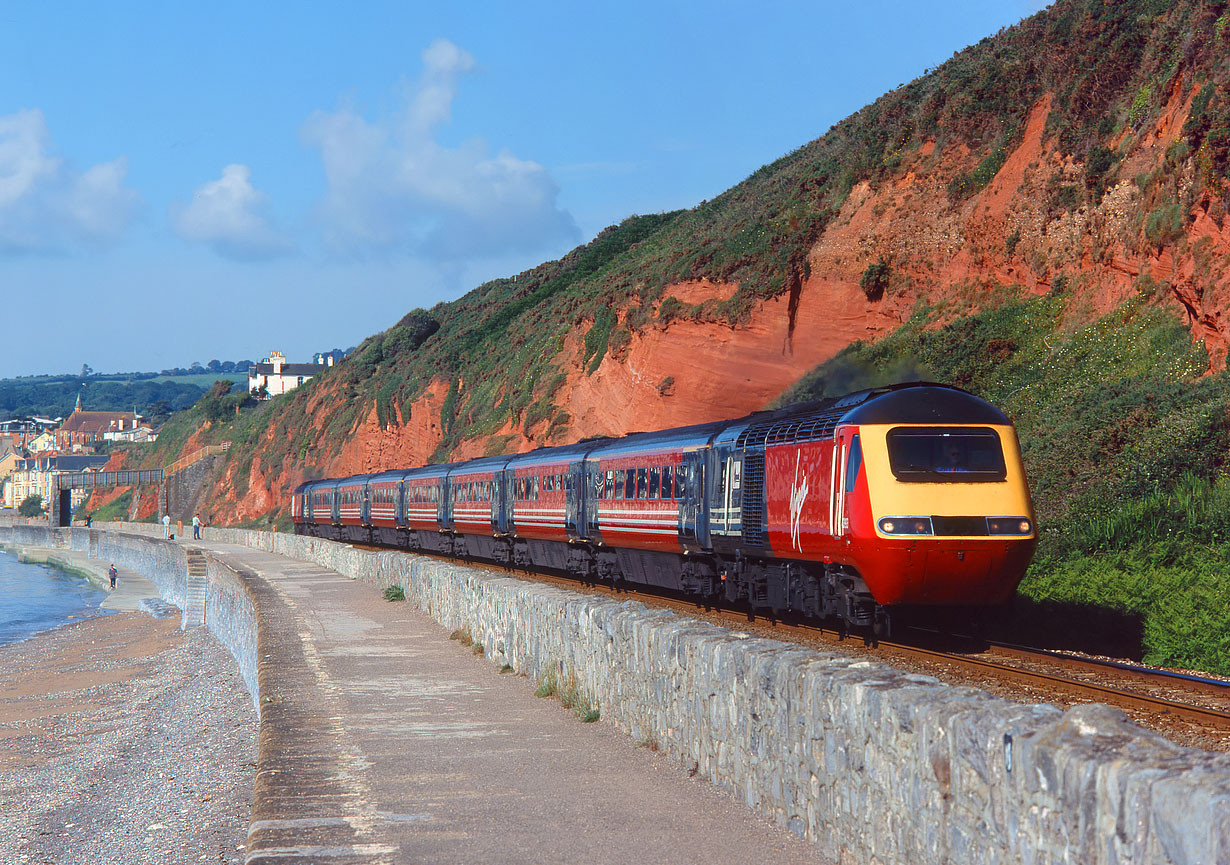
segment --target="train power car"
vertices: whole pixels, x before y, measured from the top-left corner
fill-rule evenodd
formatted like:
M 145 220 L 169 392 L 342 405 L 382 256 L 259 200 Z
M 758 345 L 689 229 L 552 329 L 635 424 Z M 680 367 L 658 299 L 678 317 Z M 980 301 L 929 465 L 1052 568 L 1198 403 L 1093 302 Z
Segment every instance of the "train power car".
M 905 607 L 997 606 L 1012 597 L 1037 545 L 1034 518 L 1014 428 L 1002 411 L 961 389 L 932 383 L 907 383 L 702 425 L 599 439 L 518 454 L 347 478 L 310 481 L 297 488 L 290 508 L 297 533 L 571 573 L 581 579 L 654 586 L 705 600 L 745 604 L 753 609 L 885 630 L 890 609 Z

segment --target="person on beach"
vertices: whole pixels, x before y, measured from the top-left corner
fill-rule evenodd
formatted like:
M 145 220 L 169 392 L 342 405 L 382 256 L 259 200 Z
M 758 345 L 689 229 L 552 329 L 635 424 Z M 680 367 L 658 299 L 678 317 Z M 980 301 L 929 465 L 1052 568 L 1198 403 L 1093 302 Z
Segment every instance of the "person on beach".
M 117 574 L 117 570 L 115 565 L 111 562 L 108 573 L 110 584 L 110 589 L 113 590 L 116 588 Z
M 193 518 L 193 522 L 192 522 L 194 534 L 194 539 L 200 540 L 201 521 L 199 512 Z
M 169 514 L 164 514 L 161 521 L 164 527 L 164 538 L 168 540 L 171 536 L 170 526 L 171 520 Z

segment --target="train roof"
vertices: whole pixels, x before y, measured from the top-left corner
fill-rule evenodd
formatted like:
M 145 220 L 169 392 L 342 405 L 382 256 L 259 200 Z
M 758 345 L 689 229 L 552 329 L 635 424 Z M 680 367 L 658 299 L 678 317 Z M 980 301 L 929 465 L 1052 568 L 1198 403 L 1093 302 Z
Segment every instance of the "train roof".
M 1010 419 L 999 409 L 982 399 L 959 388 L 935 383 L 917 383 L 912 386 L 900 386 L 875 392 L 867 399 L 852 406 L 842 419 L 846 422 L 860 424 L 877 424 L 900 423 L 925 424 L 969 423 L 1001 425 L 1011 425 Z
M 719 439 L 744 447 L 829 438 L 840 424 L 969 424 L 1011 425 L 1010 419 L 995 406 L 955 386 L 932 382 L 905 382 L 749 414 L 743 417 L 657 431 L 636 432 L 617 437 L 598 437 L 567 445 L 539 448 L 523 453 L 478 458 L 458 463 L 441 463 L 349 477 L 305 482 L 295 492 L 323 484 L 352 484 L 373 479 L 439 478 L 448 475 L 552 464 L 590 458 L 609 458 L 652 451 L 701 449 Z

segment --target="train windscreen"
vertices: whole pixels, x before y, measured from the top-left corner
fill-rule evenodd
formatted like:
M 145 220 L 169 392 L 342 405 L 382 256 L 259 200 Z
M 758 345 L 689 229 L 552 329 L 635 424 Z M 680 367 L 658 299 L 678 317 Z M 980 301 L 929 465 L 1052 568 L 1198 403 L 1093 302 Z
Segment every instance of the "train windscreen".
M 897 479 L 904 482 L 947 482 L 962 483 L 1003 481 L 1006 475 L 1002 446 L 998 435 L 993 429 L 975 427 L 941 428 L 902 427 L 890 430 L 886 436 L 891 470 Z

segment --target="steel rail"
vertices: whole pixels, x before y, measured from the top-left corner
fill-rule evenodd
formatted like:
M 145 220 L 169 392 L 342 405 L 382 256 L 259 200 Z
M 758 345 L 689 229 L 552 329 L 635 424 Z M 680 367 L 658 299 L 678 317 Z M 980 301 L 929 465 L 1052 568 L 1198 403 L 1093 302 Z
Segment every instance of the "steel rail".
M 881 641 L 879 645 L 907 655 L 919 656 L 985 671 L 992 671 L 997 678 L 1012 680 L 1023 683 L 1041 683 L 1104 701 L 1108 698 L 1116 705 L 1133 707 L 1168 714 L 1204 725 L 1230 730 L 1230 713 L 1180 702 L 1110 685 L 1099 684 L 1043 672 L 1025 669 L 982 659 L 895 643 Z M 1082 663 L 1085 659 L 1056 658 L 1047 653 L 1049 659 Z M 1122 665 L 1135 676 L 1139 671 L 1128 665 Z

